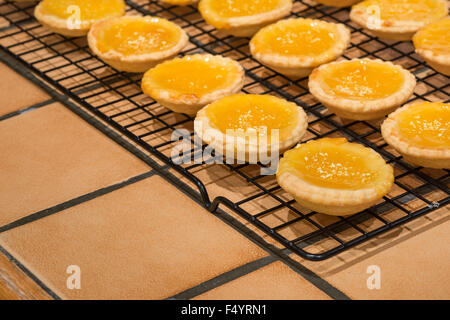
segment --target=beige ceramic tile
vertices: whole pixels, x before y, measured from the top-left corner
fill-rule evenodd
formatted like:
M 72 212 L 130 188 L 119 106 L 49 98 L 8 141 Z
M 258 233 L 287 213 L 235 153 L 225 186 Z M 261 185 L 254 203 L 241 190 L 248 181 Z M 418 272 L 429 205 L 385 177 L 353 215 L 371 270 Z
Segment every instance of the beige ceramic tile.
M 117 183 L 150 170 L 148 166 L 60 104 L 54 104 L 0 122 L 0 226 L 30 214 L 104 187 Z
M 450 299 L 450 288 L 448 284 L 450 280 L 450 250 L 448 245 L 450 241 L 450 208 L 443 208 L 439 211 L 436 211 L 380 236 L 375 239 L 344 252 L 333 258 L 320 262 L 305 261 L 295 256 L 291 256 L 349 296 L 354 299 Z M 380 288 L 376 289 L 375 272 L 379 268 L 380 274 Z M 370 277 L 369 286 L 373 289 L 369 289 L 367 283 Z
M 269 265 L 205 293 L 195 298 L 205 300 L 298 300 L 317 300 L 330 299 L 330 297 L 281 262 L 278 261 Z
M 160 177 L 155 176 L 67 210 L 7 232 L 0 234 L 0 242 L 59 294 L 66 298 L 109 299 L 157 299 L 169 297 L 230 270 L 266 255 L 264 251 L 201 207 Z M 67 290 L 66 285 L 66 268 L 70 265 L 78 265 L 81 269 L 81 290 Z
M 40 102 L 47 100 L 50 98 L 45 92 L 4 64 L 0 62 L 0 91 L 1 95 L 0 112 L 0 116 L 16 111 L 23 108 L 29 107 Z

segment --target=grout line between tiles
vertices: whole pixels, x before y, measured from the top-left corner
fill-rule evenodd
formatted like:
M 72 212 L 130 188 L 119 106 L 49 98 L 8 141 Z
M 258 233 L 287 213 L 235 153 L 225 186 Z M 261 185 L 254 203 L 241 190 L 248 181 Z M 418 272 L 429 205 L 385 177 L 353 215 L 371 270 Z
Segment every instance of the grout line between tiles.
M 41 288 L 51 297 L 56 300 L 61 300 L 61 298 L 47 286 L 36 276 L 27 268 L 21 263 L 10 253 L 4 248 L 0 245 L 0 253 L 4 254 L 8 259 L 8 260 L 12 262 L 31 279 Z
M 199 192 L 194 190 L 187 184 L 180 181 L 176 176 L 169 172 L 168 167 L 159 165 L 158 163 L 126 140 L 115 131 L 92 116 L 86 111 L 71 101 L 63 95 L 57 92 L 42 80 L 40 80 L 29 72 L 27 68 L 23 66 L 15 59 L 0 51 L 0 59 L 19 73 L 25 76 L 31 81 L 49 93 L 52 97 L 117 143 L 146 163 L 155 170 L 155 172 L 199 204 L 204 208 Z M 279 249 L 265 241 L 265 240 L 229 214 L 219 208 L 216 211 L 215 216 L 223 221 L 251 241 L 271 255 L 284 262 L 294 270 L 319 289 L 323 291 L 332 298 L 337 299 L 349 299 L 346 295 L 335 288 L 317 275 L 311 276 L 311 272 L 299 263 L 288 263 L 289 260 L 294 261 L 288 257 Z
M 55 102 L 55 100 L 54 99 L 50 99 L 39 103 L 34 104 L 34 105 L 17 110 L 2 116 L 0 116 L 0 121 L 2 121 L 19 115 L 38 109 L 42 107 L 47 106 Z
M 251 273 L 278 260 L 277 258 L 271 255 L 267 256 L 238 267 L 222 274 L 184 291 L 166 299 L 167 300 L 186 300 L 191 299 L 213 289 Z
M 131 178 L 116 184 L 105 187 L 83 195 L 78 197 L 56 205 L 52 207 L 39 211 L 17 220 L 0 227 L 0 233 L 2 233 L 10 230 L 24 225 L 41 219 L 46 217 L 57 213 L 80 204 L 94 199 L 117 190 L 145 179 L 155 175 L 155 171 L 150 171 L 145 173 Z

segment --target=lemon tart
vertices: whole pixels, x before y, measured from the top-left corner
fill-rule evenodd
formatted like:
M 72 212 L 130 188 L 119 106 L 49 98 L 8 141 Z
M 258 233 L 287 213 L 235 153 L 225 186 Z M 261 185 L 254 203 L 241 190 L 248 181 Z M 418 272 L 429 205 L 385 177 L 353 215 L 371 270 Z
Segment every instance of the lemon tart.
M 325 5 L 330 6 L 342 8 L 343 7 L 348 7 L 356 3 L 362 1 L 360 0 L 315 0 L 315 2 Z
M 195 120 L 195 131 L 202 140 L 222 155 L 242 161 L 262 161 L 262 156 L 277 156 L 300 141 L 306 131 L 308 123 L 306 113 L 294 103 L 271 95 L 235 94 L 223 98 L 206 106 L 199 111 Z
M 431 102 L 420 102 L 407 105 L 397 110 L 388 117 L 383 123 L 381 128 L 383 137 L 385 141 L 400 153 L 406 161 L 412 164 L 427 167 L 441 169 L 450 169 L 450 103 Z
M 97 21 L 109 18 L 123 16 L 125 13 L 125 0 L 43 0 L 35 7 L 35 17 L 41 24 L 47 27 L 56 33 L 71 37 L 83 36 L 87 34 L 92 25 Z
M 369 30 L 376 36 L 382 38 L 402 41 L 407 40 L 411 40 L 414 34 L 422 27 L 430 23 L 438 20 L 448 15 L 448 4 L 446 0 L 366 0 L 353 6 L 350 13 L 350 20 Z
M 310 92 L 314 96 L 332 112 L 343 118 L 358 120 L 372 120 L 381 118 L 393 111 L 407 101 L 413 93 L 416 83 L 414 75 L 400 66 L 392 63 L 379 60 L 373 60 L 365 58 L 334 62 L 321 66 L 313 71 L 309 78 L 309 86 Z
M 185 47 L 188 41 L 188 37 L 184 30 L 179 27 L 175 24 L 165 19 L 147 16 L 143 17 L 139 16 L 125 16 L 122 17 L 103 20 L 94 24 L 88 35 L 88 42 L 91 49 L 95 54 L 108 64 L 120 71 L 135 72 L 144 72 L 159 63 L 175 56 Z
M 250 37 L 263 27 L 280 19 L 289 14 L 292 8 L 293 0 L 205 0 L 201 0 L 199 4 L 199 11 L 207 23 L 220 30 L 230 35 L 242 37 Z
M 294 78 L 304 77 L 310 74 L 313 69 L 320 65 L 334 60 L 344 53 L 349 43 L 350 39 L 350 32 L 344 25 L 340 24 L 331 23 L 319 20 L 298 18 L 299 19 L 285 19 L 262 29 L 250 40 L 250 50 L 255 59 L 267 66 L 287 76 Z
M 223 97 L 240 91 L 244 84 L 245 72 L 239 63 L 231 59 L 220 56 L 215 56 L 208 54 L 195 54 L 167 61 L 146 72 L 142 80 L 142 90 L 162 105 L 176 112 L 185 113 L 191 115 L 195 115 L 199 109 L 210 103 Z
M 298 203 L 306 208 L 314 211 L 331 215 L 347 215 L 356 213 L 373 206 L 376 202 L 390 191 L 394 180 L 393 170 L 378 153 L 371 149 L 355 143 L 349 143 L 345 138 L 324 138 L 299 145 L 295 148 L 286 152 L 280 161 L 276 176 L 278 182 L 282 189 L 291 194 Z
M 450 77 L 450 18 L 446 18 L 428 25 L 417 32 L 412 39 L 417 53 L 423 57 L 429 65 L 437 71 Z

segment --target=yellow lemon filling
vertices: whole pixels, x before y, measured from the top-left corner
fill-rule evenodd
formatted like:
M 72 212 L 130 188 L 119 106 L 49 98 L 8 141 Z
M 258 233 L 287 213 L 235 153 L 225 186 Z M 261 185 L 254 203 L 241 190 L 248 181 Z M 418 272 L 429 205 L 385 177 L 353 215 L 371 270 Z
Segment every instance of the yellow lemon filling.
M 355 5 L 355 8 L 364 8 L 373 15 L 374 14 L 379 14 L 379 18 L 386 21 L 390 20 L 405 21 L 430 22 L 445 16 L 448 14 L 445 1 L 439 0 L 367 0 Z
M 325 72 L 322 73 L 322 78 L 331 93 L 336 96 L 348 99 L 354 99 L 358 100 L 365 99 L 372 100 L 385 98 L 399 91 L 404 83 L 404 77 L 401 71 L 394 67 L 383 63 L 365 60 L 352 61 L 333 64 L 327 67 Z
M 404 139 L 408 141 L 413 145 L 428 148 L 450 148 L 450 104 L 446 103 L 430 103 L 426 102 L 422 103 L 414 104 L 398 115 L 397 122 L 399 135 Z
M 280 163 L 277 175 L 288 172 L 297 176 L 308 183 L 321 187 L 334 189 L 357 190 L 373 187 L 380 192 L 384 192 L 383 188 L 384 184 L 378 186 L 384 177 L 380 169 L 380 165 L 386 165 L 382 159 L 364 147 L 358 144 L 350 143 L 344 138 L 325 138 L 299 145 L 299 147 L 286 152 Z
M 428 25 L 415 34 L 413 40 L 415 48 L 420 49 L 429 50 L 436 53 L 441 54 L 450 55 L 450 19 L 444 19 Z
M 273 130 L 278 130 L 279 136 L 282 140 L 287 137 L 298 124 L 298 107 L 294 104 L 282 99 L 268 95 L 247 95 L 239 94 L 226 97 L 209 105 L 207 109 L 206 114 L 210 121 L 211 126 L 219 130 L 223 133 L 230 133 L 226 130 L 234 130 L 234 132 L 247 132 L 248 129 L 255 130 L 258 135 L 271 135 Z
M 227 18 L 249 16 L 272 11 L 278 7 L 281 1 L 279 0 L 248 0 L 244 1 L 240 0 L 202 0 L 208 3 L 210 9 L 217 13 L 220 17 Z
M 331 49 L 338 40 L 339 42 L 339 37 L 335 26 L 331 24 L 309 19 L 291 19 L 276 24 L 262 30 L 256 34 L 252 41 L 255 53 L 275 53 L 287 56 L 315 56 L 323 53 Z
M 144 76 L 143 82 L 144 90 L 147 90 L 145 83 L 150 80 L 152 85 L 170 91 L 175 91 L 180 95 L 192 95 L 198 97 L 211 92 L 229 87 L 235 81 L 239 71 L 236 65 L 231 62 L 224 59 L 219 63 L 215 63 L 210 57 L 206 56 L 202 57 L 198 56 L 187 56 L 181 59 L 175 59 L 159 65 L 153 69 L 149 70 Z
M 177 45 L 181 35 L 180 31 L 173 23 L 166 20 L 154 17 L 149 18 L 133 17 L 123 17 L 123 18 L 115 20 L 105 26 L 99 33 L 97 46 L 99 51 L 103 53 L 113 50 L 124 55 L 134 55 L 164 51 L 169 49 Z
M 84 21 L 95 20 L 113 17 L 123 14 L 125 11 L 125 4 L 123 0 L 47 0 L 43 0 L 41 4 L 43 10 L 47 13 L 63 19 L 67 19 L 71 17 L 77 18 L 76 16 L 79 12 L 79 20 Z

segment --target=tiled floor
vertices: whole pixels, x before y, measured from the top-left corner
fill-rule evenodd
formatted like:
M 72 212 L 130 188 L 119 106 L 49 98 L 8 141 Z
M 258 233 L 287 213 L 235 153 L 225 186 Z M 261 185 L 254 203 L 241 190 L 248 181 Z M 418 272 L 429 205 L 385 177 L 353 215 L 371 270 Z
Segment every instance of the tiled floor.
M 271 300 L 275 299 L 292 300 L 306 300 L 311 299 L 316 300 L 331 299 L 328 295 L 321 291 L 281 262 L 275 262 L 271 264 L 226 284 L 200 295 L 195 299 L 212 300 Z
M 353 299 L 448 299 L 450 295 L 450 288 L 448 284 L 450 280 L 450 251 L 448 247 L 450 240 L 450 208 L 442 208 L 392 231 L 323 262 L 311 262 L 292 256 L 334 286 L 338 288 Z M 378 288 L 375 278 L 379 274 Z
M 25 108 L 35 105 L 49 99 L 49 96 L 44 91 L 27 80 L 3 63 L 0 63 L 0 90 L 1 94 L 0 111 L 0 116 Z

